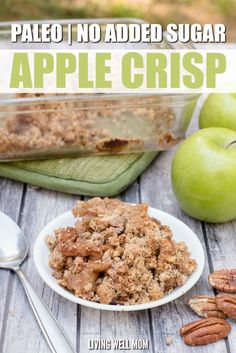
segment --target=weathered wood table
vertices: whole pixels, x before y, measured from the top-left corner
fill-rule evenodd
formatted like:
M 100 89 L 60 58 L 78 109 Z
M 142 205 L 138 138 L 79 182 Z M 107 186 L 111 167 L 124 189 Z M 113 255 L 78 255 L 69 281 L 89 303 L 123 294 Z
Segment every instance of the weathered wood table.
M 170 176 L 170 168 L 174 150 L 160 154 L 155 161 L 129 189 L 119 196 L 124 200 L 131 202 L 147 202 L 152 206 L 168 212 L 182 220 L 194 230 L 200 239 L 205 250 L 206 258 L 205 270 L 201 279 L 192 290 L 178 300 L 164 306 L 150 310 L 130 313 L 98 311 L 77 305 L 62 298 L 45 285 L 37 273 L 32 258 L 33 247 L 39 231 L 52 219 L 67 210 L 71 209 L 78 197 L 41 189 L 35 188 L 5 179 L 0 179 L 0 209 L 14 219 L 22 229 L 26 236 L 30 245 L 29 257 L 23 266 L 33 285 L 38 291 L 50 308 L 72 341 L 78 352 L 85 353 L 91 351 L 88 345 L 89 339 L 149 339 L 149 349 L 142 352 L 171 353 L 198 353 L 234 353 L 236 349 L 236 324 L 233 325 L 232 331 L 228 338 L 215 344 L 195 348 L 184 345 L 178 331 L 182 324 L 195 320 L 197 316 L 187 307 L 187 300 L 195 294 L 211 294 L 212 290 L 208 284 L 207 277 L 210 271 L 220 267 L 236 267 L 236 221 L 220 225 L 205 224 L 194 220 L 190 218 L 180 210 L 171 189 Z M 0 270 L 0 353 L 48 353 L 49 349 L 43 337 L 37 324 L 20 283 L 15 275 L 5 270 Z M 166 339 L 170 335 L 173 339 L 173 343 L 167 347 Z M 124 348 L 118 352 L 124 352 Z M 102 349 L 96 352 L 104 352 Z

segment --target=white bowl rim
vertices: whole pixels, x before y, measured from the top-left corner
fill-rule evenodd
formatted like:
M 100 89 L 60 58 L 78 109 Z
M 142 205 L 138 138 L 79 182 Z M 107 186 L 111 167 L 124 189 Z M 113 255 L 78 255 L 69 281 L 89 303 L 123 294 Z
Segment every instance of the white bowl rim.
M 33 252 L 33 257 L 36 268 L 43 281 L 54 291 L 63 297 L 75 303 L 88 307 L 101 310 L 114 311 L 130 311 L 145 310 L 163 305 L 173 301 L 180 297 L 187 292 L 194 286 L 201 276 L 204 269 L 205 259 L 204 251 L 201 242 L 197 236 L 184 222 L 164 211 L 149 206 L 148 211 L 153 218 L 168 218 L 174 222 L 176 222 L 191 236 L 194 243 L 194 248 L 197 249 L 198 255 L 194 258 L 197 263 L 197 268 L 192 275 L 191 274 L 184 285 L 180 287 L 176 287 L 171 293 L 158 300 L 142 304 L 122 305 L 103 304 L 90 301 L 77 297 L 72 293 L 60 286 L 52 275 L 52 271 L 48 264 L 48 257 L 47 260 L 47 272 L 42 265 L 42 259 L 40 255 L 43 249 L 47 249 L 49 255 L 49 250 L 45 242 L 45 236 L 49 234 L 53 234 L 53 230 L 59 227 L 56 224 L 65 220 L 64 226 L 68 226 L 68 220 L 73 218 L 72 211 L 68 211 L 55 218 L 44 227 L 38 236 L 36 240 Z M 172 227 L 171 229 L 173 233 L 173 238 L 175 239 L 174 229 Z M 157 212 L 158 217 L 154 217 Z M 176 240 L 181 242 L 181 239 Z M 187 245 L 189 249 L 189 244 L 187 244 Z

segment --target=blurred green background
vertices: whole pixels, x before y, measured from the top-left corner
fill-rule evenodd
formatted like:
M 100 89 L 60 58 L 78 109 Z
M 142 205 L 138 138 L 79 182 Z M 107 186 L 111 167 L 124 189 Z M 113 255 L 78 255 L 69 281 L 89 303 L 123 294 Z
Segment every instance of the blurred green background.
M 39 19 L 54 18 L 85 18 L 108 17 L 134 17 L 141 18 L 151 23 L 161 23 L 164 27 L 168 22 L 183 23 L 224 23 L 227 25 L 228 41 L 236 42 L 236 0 L 0 0 L 0 21 L 17 20 Z

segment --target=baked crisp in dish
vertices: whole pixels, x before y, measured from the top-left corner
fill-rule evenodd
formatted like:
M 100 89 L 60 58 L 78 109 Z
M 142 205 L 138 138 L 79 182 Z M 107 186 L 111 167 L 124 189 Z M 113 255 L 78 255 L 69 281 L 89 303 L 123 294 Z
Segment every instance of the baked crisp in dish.
M 171 107 L 158 104 L 160 98 L 155 98 L 156 105 L 151 98 L 141 99 L 133 98 L 128 102 L 115 100 L 96 100 L 92 106 L 91 101 L 82 101 L 75 95 L 73 100 L 67 100 L 58 94 L 55 98 L 50 100 L 48 94 L 17 94 L 16 101 L 22 99 L 21 103 L 4 106 L 5 110 L 1 111 L 0 128 L 0 160 L 32 158 L 50 156 L 75 156 L 87 154 L 101 154 L 164 149 L 168 148 L 180 141 L 178 134 L 174 133 L 176 121 L 175 113 Z
M 59 284 L 71 291 L 78 297 L 88 300 L 106 304 L 140 304 L 160 299 L 175 288 L 184 284 L 196 268 L 196 262 L 192 258 L 184 242 L 177 242 L 173 240 L 170 228 L 147 214 L 148 206 L 144 204 L 133 205 L 116 199 L 108 199 L 94 198 L 87 201 L 79 201 L 73 210 L 73 214 L 76 219 L 75 226 L 57 229 L 54 236 L 47 236 L 46 241 L 51 251 L 49 262 L 50 267 L 54 270 L 53 274 Z

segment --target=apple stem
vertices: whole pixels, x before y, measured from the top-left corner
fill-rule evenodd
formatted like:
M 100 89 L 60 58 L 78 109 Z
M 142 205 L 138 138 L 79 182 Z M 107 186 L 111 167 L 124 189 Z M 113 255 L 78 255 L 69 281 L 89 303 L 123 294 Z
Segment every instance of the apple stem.
M 226 146 L 226 150 L 227 149 L 233 145 L 236 144 L 236 140 L 233 141 Z

